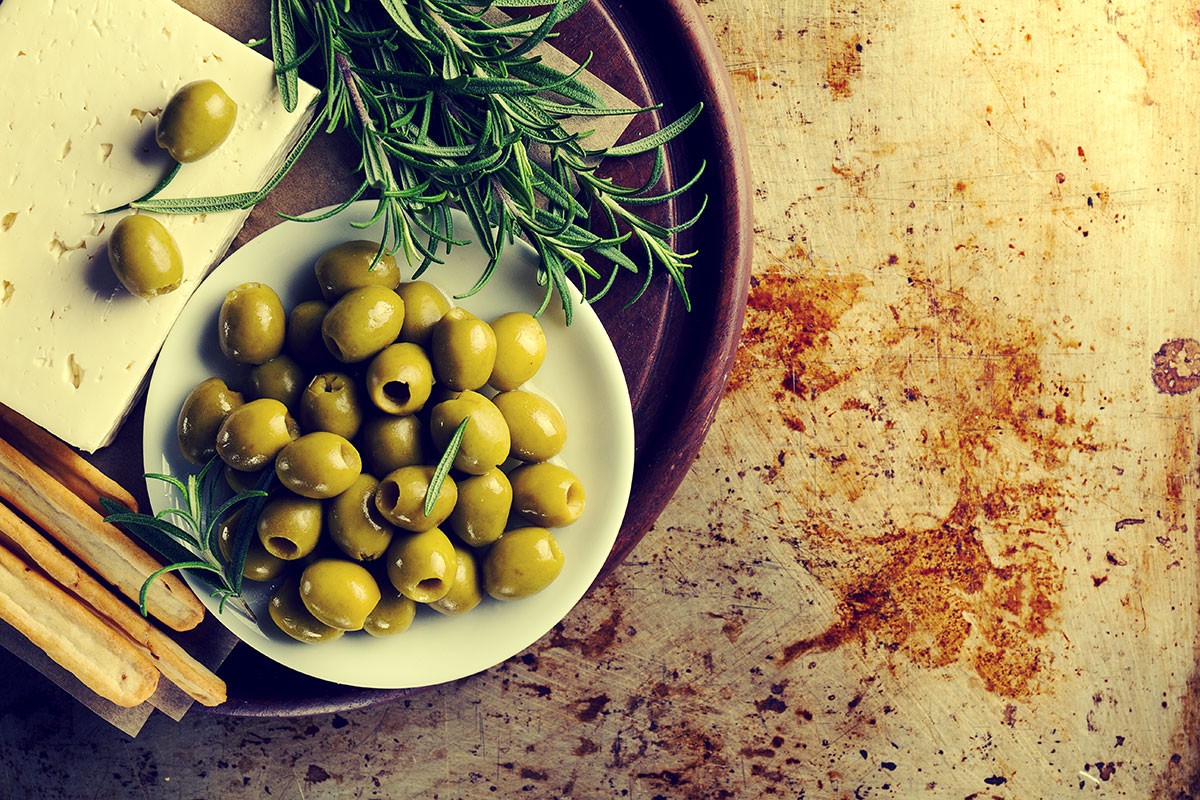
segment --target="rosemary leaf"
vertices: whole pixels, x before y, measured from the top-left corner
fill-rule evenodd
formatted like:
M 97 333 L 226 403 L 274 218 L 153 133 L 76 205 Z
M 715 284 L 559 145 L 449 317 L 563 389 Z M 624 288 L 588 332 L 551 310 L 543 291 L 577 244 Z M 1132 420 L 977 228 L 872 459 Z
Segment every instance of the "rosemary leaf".
M 179 541 L 181 530 L 167 521 L 150 516 L 134 512 L 108 498 L 101 499 L 107 513 L 106 522 L 124 527 L 165 558 L 171 561 L 193 560 L 196 555 Z
M 441 493 L 442 487 L 461 446 L 466 427 L 470 419 L 469 415 L 459 423 L 433 473 L 425 495 L 423 511 L 427 517 L 432 513 L 436 502 Z
M 429 41 L 419 29 L 409 13 L 404 0 L 380 0 L 382 5 L 402 33 L 417 42 L 425 42 Z
M 127 210 L 135 206 L 135 204 L 147 201 L 156 196 L 170 184 L 178 173 L 182 165 L 180 162 L 175 162 L 160 182 L 154 187 L 141 197 L 134 201 L 132 201 L 97 213 L 102 215 Z
M 271 0 L 270 13 L 271 49 L 273 62 L 276 74 L 276 83 L 284 109 L 290 113 L 296 109 L 298 102 L 298 72 L 296 54 L 296 40 L 292 4 L 292 0 Z
M 625 157 L 647 152 L 663 146 L 686 129 L 698 117 L 702 110 L 704 104 L 698 103 L 685 114 L 660 130 L 641 139 L 623 145 L 615 146 L 596 154 L 608 157 Z

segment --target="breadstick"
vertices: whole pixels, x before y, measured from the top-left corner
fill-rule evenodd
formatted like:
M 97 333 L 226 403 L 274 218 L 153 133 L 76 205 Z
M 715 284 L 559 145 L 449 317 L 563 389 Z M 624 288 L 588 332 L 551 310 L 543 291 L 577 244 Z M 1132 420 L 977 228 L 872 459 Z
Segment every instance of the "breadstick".
M 103 511 L 99 497 L 110 497 L 132 510 L 137 511 L 137 502 L 131 493 L 59 439 L 8 407 L 0 403 L 0 432 L 20 448 L 27 456 L 92 507 L 99 511 Z
M 156 689 L 159 674 L 148 658 L 116 631 L 69 595 L 4 548 L 0 547 L 0 616 L 54 661 L 72 673 L 84 684 L 101 696 L 120 706 L 131 707 L 146 701 Z
M 211 706 L 220 705 L 226 698 L 226 687 L 221 679 L 196 660 L 175 642 L 152 625 L 136 611 L 76 564 L 2 502 L 0 502 L 0 542 L 25 555 L 28 563 L 36 566 L 60 586 L 73 594 L 110 622 L 147 656 L 161 673 L 200 703 Z
M 103 517 L 8 443 L 0 438 L 0 496 L 75 555 L 127 597 L 137 603 L 141 586 L 149 575 L 160 567 L 159 563 L 115 527 L 103 521 Z M 175 630 L 187 630 L 196 626 L 204 616 L 204 606 L 178 577 L 168 574 L 160 577 L 148 588 L 147 605 L 148 612 Z

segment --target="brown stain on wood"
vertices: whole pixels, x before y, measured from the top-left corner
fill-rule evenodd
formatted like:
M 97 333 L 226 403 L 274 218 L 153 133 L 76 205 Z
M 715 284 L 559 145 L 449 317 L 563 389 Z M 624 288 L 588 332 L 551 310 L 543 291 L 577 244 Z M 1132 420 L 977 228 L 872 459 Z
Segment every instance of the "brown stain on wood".
M 854 306 L 865 279 L 811 280 L 802 287 L 796 286 L 800 277 L 777 266 L 762 276 L 753 276 L 739 354 L 732 368 L 726 391 L 731 394 L 757 380 L 763 366 L 785 367 L 774 397 L 781 401 L 786 393 L 808 398 L 821 394 L 841 380 L 834 369 L 819 358 L 809 358 L 819 346 L 827 345 L 829 332 L 836 327 L 842 314 Z M 796 420 L 795 427 L 802 432 L 805 424 Z
M 853 82 L 862 72 L 862 55 L 863 48 L 861 36 L 855 35 L 844 41 L 832 43 L 825 76 L 826 83 L 834 100 L 845 100 L 853 94 Z
M 815 489 L 851 504 L 881 482 L 895 479 L 884 456 L 872 471 L 870 462 L 848 463 L 845 454 L 833 454 L 823 462 L 812 458 L 829 437 L 813 427 L 836 414 L 859 415 L 864 437 L 919 430 L 911 463 L 941 482 L 952 502 L 913 522 L 854 527 L 843 513 L 823 512 L 819 503 L 796 537 L 798 560 L 839 597 L 835 622 L 819 635 L 796 640 L 782 648 L 782 662 L 864 641 L 928 669 L 963 664 L 993 693 L 1014 699 L 1036 692 L 1052 663 L 1048 643 L 1058 612 L 1064 574 L 1055 557 L 1067 541 L 1061 513 L 1071 500 L 1065 465 L 1072 454 L 1093 452 L 1090 422 L 1077 421 L 1068 396 L 1055 396 L 1038 356 L 1046 338 L 1028 321 L 992 314 L 959 293 L 943 291 L 917 276 L 882 308 L 858 316 L 870 320 L 861 328 L 845 318 L 858 303 L 875 303 L 865 278 L 797 271 L 778 265 L 757 278 L 751 291 L 741 353 L 728 391 L 769 391 L 788 427 L 803 432 L 791 419 L 809 422 L 800 446 L 812 445 L 813 455 L 793 454 L 787 459 L 827 470 Z M 919 495 L 894 498 L 907 507 L 926 502 Z M 836 443 L 853 454 L 855 441 Z M 869 390 L 879 398 L 868 402 L 861 398 Z

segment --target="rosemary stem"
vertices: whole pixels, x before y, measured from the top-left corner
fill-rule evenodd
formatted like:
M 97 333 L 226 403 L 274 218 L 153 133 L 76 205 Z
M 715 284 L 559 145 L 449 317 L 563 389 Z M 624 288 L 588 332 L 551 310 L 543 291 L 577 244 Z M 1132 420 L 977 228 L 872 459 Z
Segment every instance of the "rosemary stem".
M 357 115 L 365 130 L 373 136 L 377 133 L 374 123 L 358 88 L 354 68 L 344 53 L 338 52 L 333 56 L 341 79 L 348 93 Z

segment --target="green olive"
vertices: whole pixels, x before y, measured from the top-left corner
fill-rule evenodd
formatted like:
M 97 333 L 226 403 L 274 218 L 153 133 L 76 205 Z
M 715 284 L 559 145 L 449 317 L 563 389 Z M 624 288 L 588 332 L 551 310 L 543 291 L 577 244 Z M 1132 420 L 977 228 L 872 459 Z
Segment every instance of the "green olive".
M 386 253 L 380 255 L 380 243 L 363 240 L 351 240 L 333 246 L 319 256 L 315 264 L 315 275 L 324 300 L 332 302 L 353 289 L 369 285 L 381 286 L 394 290 L 400 282 L 400 270 L 393 256 Z
M 296 304 L 288 315 L 285 338 L 285 350 L 291 357 L 311 371 L 321 371 L 331 364 L 336 363 L 325 347 L 321 332 L 322 322 L 330 306 L 322 300 L 309 300 Z
M 511 600 L 524 598 L 538 593 L 551 584 L 562 571 L 564 556 L 553 534 L 547 529 L 540 527 L 524 527 L 508 531 L 488 549 L 483 562 L 483 580 L 486 591 L 494 598 L 500 600 Z
M 142 298 L 150 298 L 173 291 L 181 284 L 183 276 L 183 259 L 177 243 L 168 230 L 156 218 L 140 213 L 124 217 L 114 227 L 107 245 L 109 263 L 116 277 L 130 293 Z
M 344 363 L 353 363 L 366 360 L 394 342 L 402 326 L 404 315 L 403 301 L 394 291 L 382 286 L 365 286 L 352 290 L 344 295 L 329 309 L 322 322 L 322 337 L 327 349 L 335 358 Z
M 537 462 L 546 461 L 558 454 L 565 445 L 567 436 L 565 419 L 557 406 L 544 396 L 524 390 L 510 390 L 498 394 L 491 398 L 503 416 L 511 435 L 511 456 L 526 462 Z
M 444 615 L 456 616 L 466 613 L 478 606 L 482 599 L 482 593 L 478 570 L 474 555 L 467 547 L 454 546 L 457 563 L 455 576 L 449 590 L 445 595 L 429 604 L 432 609 Z
M 457 501 L 457 487 L 453 478 L 447 474 L 429 515 L 424 514 L 424 504 L 435 467 L 422 465 L 402 467 L 390 473 L 382 479 L 376 491 L 375 502 L 381 514 L 394 525 L 408 531 L 419 532 L 436 527 L 447 519 Z
M 220 377 L 210 377 L 193 388 L 182 405 L 177 420 L 177 437 L 181 451 L 187 460 L 197 463 L 205 463 L 216 454 L 216 438 L 218 430 L 230 412 L 244 403 L 243 395 L 230 389 Z
M 470 474 L 479 475 L 504 462 L 509 456 L 511 444 L 510 432 L 502 414 L 491 400 L 474 391 L 464 391 L 457 397 L 435 405 L 430 415 L 430 429 L 435 448 L 444 451 L 460 423 L 469 418 L 462 437 L 460 446 L 453 463 L 454 468 Z
M 285 338 L 286 316 L 279 296 L 270 286 L 257 282 L 247 282 L 228 292 L 220 308 L 218 326 L 218 337 L 221 349 L 225 356 L 235 363 L 256 365 L 261 364 L 279 355 L 283 348 Z
M 546 353 L 546 340 L 544 331 L 536 318 L 526 312 L 509 312 L 491 322 L 497 344 L 497 353 L 494 367 L 488 381 L 491 386 L 499 391 L 505 391 L 517 388 L 532 378 L 537 372 L 544 361 Z
M 421 410 L 429 399 L 434 380 L 432 366 L 424 350 L 416 344 L 402 342 L 387 346 L 373 358 L 367 368 L 365 380 L 368 395 L 375 406 L 386 413 L 396 415 L 409 415 Z
M 400 593 L 416 602 L 431 603 L 443 597 L 450 591 L 457 569 L 457 555 L 449 538 L 438 528 L 434 527 L 417 533 L 397 535 L 385 555 L 388 578 Z
M 258 536 L 251 530 L 248 537 L 247 550 L 243 568 L 243 577 L 250 580 L 265 582 L 275 580 L 287 569 L 287 562 L 267 552 Z M 233 539 L 242 515 L 241 509 L 221 523 L 218 532 L 218 543 L 220 551 L 227 561 L 232 558 Z
M 254 471 L 267 466 L 286 445 L 296 439 L 299 434 L 298 426 L 284 404 L 272 398 L 263 398 L 250 401 L 232 410 L 218 429 L 216 440 L 216 452 L 226 464 L 234 469 L 244 471 Z
M 315 431 L 301 436 L 281 449 L 275 460 L 275 472 L 282 486 L 303 497 L 318 499 L 334 497 L 349 488 L 361 472 L 361 458 L 357 450 L 345 437 L 326 431 Z
M 431 357 L 438 380 L 452 390 L 471 390 L 480 388 L 488 381 L 495 363 L 497 346 L 495 334 L 489 325 L 460 307 L 456 307 L 449 310 L 433 328 L 431 343 Z
M 299 591 L 299 575 L 293 575 L 288 578 L 271 597 L 268 606 L 269 615 L 280 630 L 292 638 L 305 643 L 319 643 L 337 639 L 344 634 L 343 630 L 329 626 L 314 617 L 304 604 Z
M 272 496 L 264 503 L 256 524 L 258 538 L 267 552 L 281 560 L 294 561 L 305 557 L 315 550 L 323 532 L 323 509 L 320 501 L 296 495 L 289 492 L 281 492 Z
M 381 599 L 381 591 L 375 579 L 367 569 L 357 563 L 343 559 L 325 558 L 315 561 L 304 568 L 300 578 L 300 596 L 306 608 L 319 620 L 329 626 L 344 630 L 361 630 L 367 617 Z
M 326 524 L 330 538 L 347 556 L 358 561 L 369 561 L 377 559 L 385 552 L 395 533 L 395 527 L 383 517 L 375 504 L 374 497 L 379 481 L 369 474 L 361 474 L 349 488 L 327 502 L 326 515 Z
M 372 473 L 378 475 L 386 475 L 401 467 L 428 463 L 423 425 L 417 416 L 396 416 L 380 413 L 368 417 L 361 428 L 358 439 L 360 452 Z
M 447 522 L 449 526 L 459 538 L 472 547 L 482 547 L 498 539 L 504 531 L 509 517 L 513 496 L 511 485 L 507 475 L 497 466 L 481 475 L 468 477 L 457 481 L 458 493 L 457 502 Z
M 548 462 L 523 465 L 513 470 L 509 475 L 513 491 L 513 511 L 534 524 L 550 527 L 560 527 L 573 523 L 582 514 L 585 504 L 585 489 L 575 474 L 563 466 Z
M 251 393 L 256 399 L 265 397 L 277 399 L 290 409 L 295 409 L 305 385 L 305 374 L 303 368 L 291 357 L 285 353 L 281 353 L 273 358 L 252 368 L 250 372 Z
M 409 629 L 415 617 L 416 611 L 416 603 L 393 588 L 381 586 L 382 598 L 366 619 L 362 630 L 374 637 L 384 637 L 399 634 Z
M 424 347 L 430 342 L 434 325 L 448 312 L 451 306 L 445 295 L 435 285 L 419 280 L 400 283 L 396 290 L 405 304 L 405 319 L 399 337 L 400 341 L 418 344 Z
M 158 145 L 167 150 L 173 159 L 180 163 L 194 162 L 210 154 L 224 142 L 232 130 L 237 119 L 237 105 L 217 83 L 211 80 L 198 80 L 181 87 L 169 100 L 158 119 L 156 137 Z
M 314 376 L 303 391 L 300 400 L 299 420 L 303 431 L 326 431 L 338 434 L 347 439 L 354 438 L 364 418 L 357 383 L 347 374 L 335 372 L 328 372 Z

